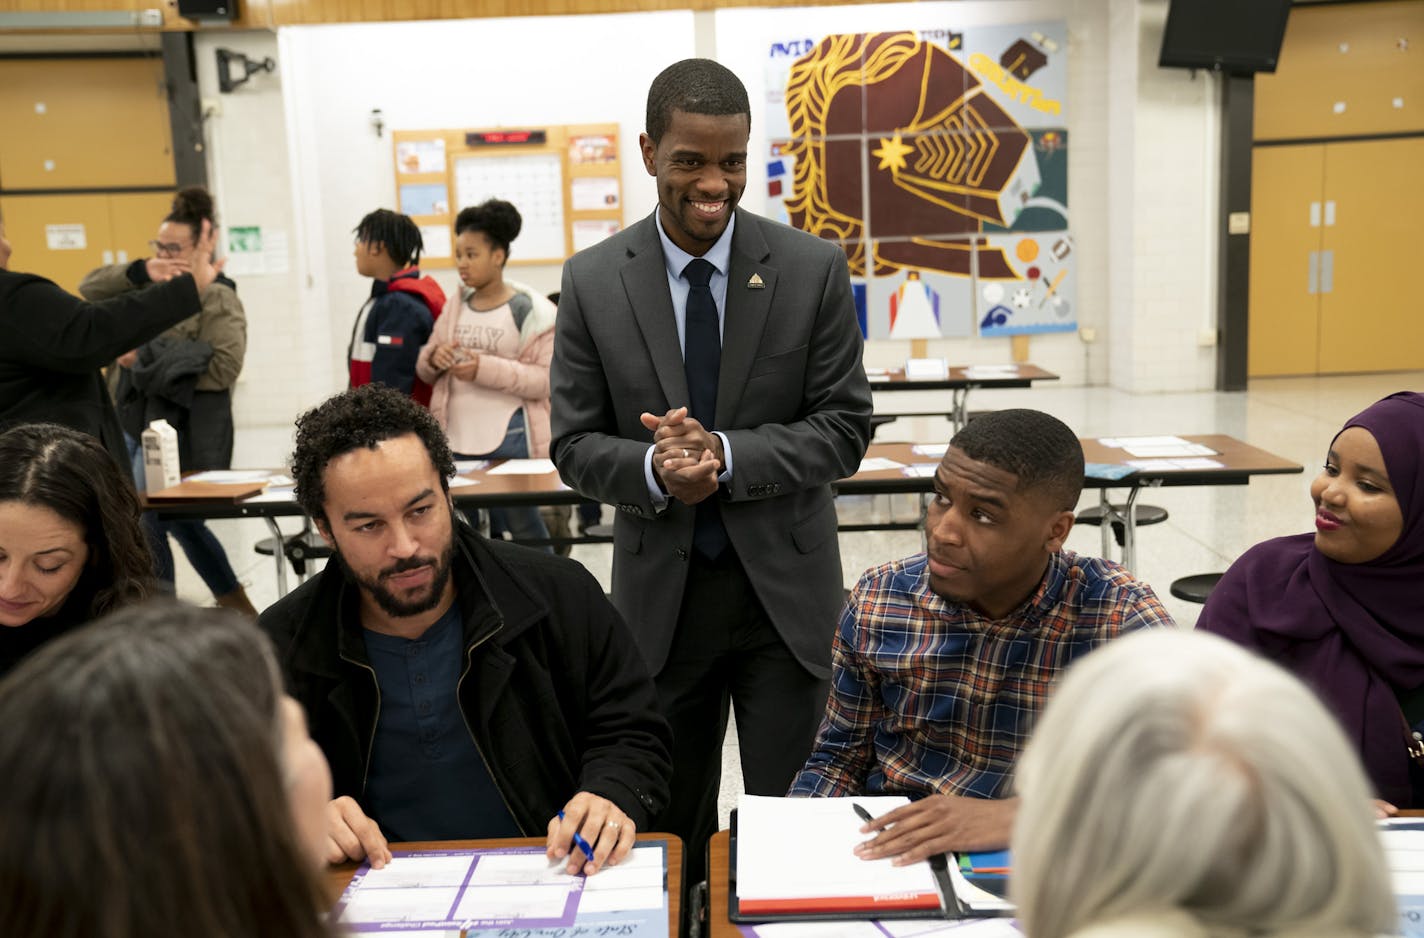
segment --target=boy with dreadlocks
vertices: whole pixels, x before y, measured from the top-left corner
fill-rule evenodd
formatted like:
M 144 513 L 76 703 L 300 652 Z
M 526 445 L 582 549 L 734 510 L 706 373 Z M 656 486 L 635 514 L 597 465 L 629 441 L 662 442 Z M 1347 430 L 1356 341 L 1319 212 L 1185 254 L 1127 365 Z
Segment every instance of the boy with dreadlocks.
M 428 407 L 432 388 L 416 377 L 415 362 L 445 304 L 445 293 L 433 278 L 421 275 L 417 265 L 423 248 L 422 234 L 410 217 L 382 208 L 365 216 L 355 230 L 356 242 L 354 253 L 358 274 L 373 278 L 372 292 L 357 317 L 348 349 L 349 385 L 354 388 L 373 382 L 388 385 Z

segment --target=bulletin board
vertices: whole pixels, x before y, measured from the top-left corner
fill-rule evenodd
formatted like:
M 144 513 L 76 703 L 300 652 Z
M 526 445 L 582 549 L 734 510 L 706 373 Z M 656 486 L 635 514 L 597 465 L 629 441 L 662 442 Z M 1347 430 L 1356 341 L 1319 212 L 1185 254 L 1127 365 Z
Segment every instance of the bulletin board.
M 411 217 L 420 228 L 424 244 L 423 268 L 453 268 L 453 223 L 460 209 L 498 197 L 514 204 L 523 218 L 522 231 L 512 246 L 510 266 L 561 263 L 569 256 L 604 239 L 624 227 L 617 124 L 598 124 L 476 129 L 408 130 L 392 132 L 398 211 Z

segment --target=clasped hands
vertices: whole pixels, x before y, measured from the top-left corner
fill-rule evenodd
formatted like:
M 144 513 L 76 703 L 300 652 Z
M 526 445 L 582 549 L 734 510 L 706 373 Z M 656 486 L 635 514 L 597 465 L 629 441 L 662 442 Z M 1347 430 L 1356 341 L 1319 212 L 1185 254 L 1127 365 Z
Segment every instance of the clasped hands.
M 669 410 L 662 418 L 646 411 L 640 415 L 640 422 L 654 434 L 653 471 L 660 484 L 669 496 L 689 505 L 695 504 L 717 493 L 719 483 L 718 479 L 724 467 L 724 456 L 721 438 L 705 429 L 696 419 L 689 416 L 686 406 Z
M 436 369 L 443 372 L 448 370 L 451 376 L 460 380 L 473 381 L 478 371 L 480 360 L 479 353 L 472 353 L 453 343 L 437 345 L 430 357 L 430 363 Z
M 570 874 L 593 875 L 603 868 L 621 862 L 633 846 L 637 831 L 635 823 L 611 801 L 583 790 L 565 804 L 561 815 L 549 819 L 545 853 L 551 863 L 566 859 L 565 871 Z M 354 798 L 343 796 L 329 802 L 327 811 L 328 833 L 325 859 L 331 864 L 368 859 L 374 869 L 383 868 L 392 858 L 387 840 L 374 820 L 368 817 Z M 576 834 L 592 851 L 592 857 L 587 856 L 575 838 Z

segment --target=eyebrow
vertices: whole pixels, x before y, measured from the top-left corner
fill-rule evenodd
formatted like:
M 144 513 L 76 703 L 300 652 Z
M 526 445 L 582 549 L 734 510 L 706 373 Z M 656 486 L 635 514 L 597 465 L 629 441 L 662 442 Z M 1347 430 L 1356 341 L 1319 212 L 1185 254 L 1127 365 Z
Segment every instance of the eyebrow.
M 349 521 L 365 519 L 378 518 L 379 514 L 372 512 L 365 512 L 354 511 L 343 514 L 343 521 Z M 403 509 L 408 509 L 425 499 L 431 497 L 434 493 L 433 489 L 427 488 L 408 501 L 403 507 Z
M 35 552 L 35 556 L 52 554 L 62 552 L 72 554 L 75 552 L 70 548 L 62 546 L 58 546 Z
M 970 488 L 966 494 L 970 499 L 1005 511 L 1008 506 L 1007 502 L 996 494 L 982 489 Z M 937 493 L 943 493 L 948 488 L 937 474 L 934 478 L 934 488 Z
M 1364 463 L 1354 462 L 1353 465 L 1357 471 L 1374 476 L 1383 481 L 1388 482 L 1388 477 L 1387 472 Z M 1332 449 L 1328 451 L 1327 458 L 1331 461 L 1338 463 L 1342 461 L 1335 450 Z

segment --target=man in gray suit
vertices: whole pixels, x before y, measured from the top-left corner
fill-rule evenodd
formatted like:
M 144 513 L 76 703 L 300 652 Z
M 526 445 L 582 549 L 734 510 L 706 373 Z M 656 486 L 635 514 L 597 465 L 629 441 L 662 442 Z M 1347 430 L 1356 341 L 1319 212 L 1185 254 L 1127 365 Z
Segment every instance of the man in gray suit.
M 783 795 L 808 753 L 827 698 L 831 643 L 843 597 L 832 482 L 855 472 L 868 444 L 871 401 L 844 253 L 835 245 L 735 208 L 745 185 L 750 116 L 746 90 L 734 74 L 711 60 L 692 59 L 673 64 L 652 82 L 641 146 L 646 169 L 657 181 L 659 205 L 654 215 L 567 261 L 563 273 L 552 373 L 552 455 L 565 482 L 585 495 L 616 506 L 612 598 L 635 632 L 674 732 L 673 797 L 660 825 L 686 840 L 690 883 L 700 879 L 705 840 L 715 830 L 721 747 L 730 702 L 734 703 L 747 792 Z

